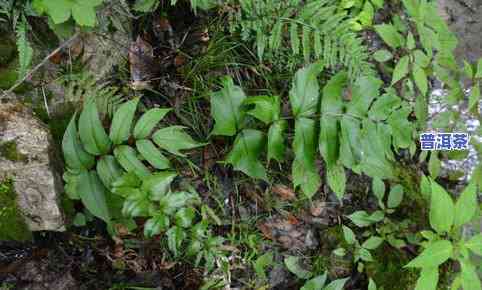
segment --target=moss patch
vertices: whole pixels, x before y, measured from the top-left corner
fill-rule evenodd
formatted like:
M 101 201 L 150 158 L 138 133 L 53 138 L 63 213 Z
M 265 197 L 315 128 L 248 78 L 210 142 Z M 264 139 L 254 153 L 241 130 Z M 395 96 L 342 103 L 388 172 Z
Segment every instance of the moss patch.
M 17 150 L 17 146 L 16 141 L 12 140 L 13 141 L 9 141 L 1 143 L 0 144 L 0 155 L 8 160 L 13 161 L 20 161 L 24 162 L 28 159 L 27 158 L 24 154 L 22 154 Z
M 23 241 L 31 239 L 31 233 L 28 228 L 24 221 L 22 216 L 17 207 L 15 200 L 15 195 L 13 183 L 13 179 L 7 179 L 3 181 L 0 180 L 0 240 L 14 240 Z

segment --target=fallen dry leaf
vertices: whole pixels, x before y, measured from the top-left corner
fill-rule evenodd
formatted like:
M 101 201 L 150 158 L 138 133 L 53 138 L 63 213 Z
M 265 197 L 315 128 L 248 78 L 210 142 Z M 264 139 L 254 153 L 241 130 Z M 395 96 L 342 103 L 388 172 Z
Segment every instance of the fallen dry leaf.
M 296 195 L 293 189 L 284 185 L 278 185 L 280 184 L 273 186 L 272 191 L 272 192 L 276 194 L 284 201 L 292 201 L 296 199 Z

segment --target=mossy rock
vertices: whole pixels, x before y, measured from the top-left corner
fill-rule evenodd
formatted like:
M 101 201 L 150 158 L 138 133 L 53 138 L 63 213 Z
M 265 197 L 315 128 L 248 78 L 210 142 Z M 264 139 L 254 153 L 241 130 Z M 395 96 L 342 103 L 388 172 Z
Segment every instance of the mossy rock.
M 8 160 L 13 161 L 19 161 L 23 162 L 27 160 L 27 157 L 18 151 L 16 142 L 13 139 L 12 141 L 8 141 L 3 143 L 0 143 L 0 155 Z
M 23 241 L 31 239 L 31 233 L 25 223 L 22 215 L 18 209 L 15 201 L 16 195 L 14 191 L 13 180 L 8 178 L 6 179 L 0 180 L 0 240 L 12 240 Z

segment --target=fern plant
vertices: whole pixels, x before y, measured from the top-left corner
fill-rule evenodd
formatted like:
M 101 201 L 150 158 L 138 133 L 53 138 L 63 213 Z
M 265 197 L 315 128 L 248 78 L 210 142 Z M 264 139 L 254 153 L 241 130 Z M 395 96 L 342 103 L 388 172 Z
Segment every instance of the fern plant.
M 33 50 L 27 38 L 28 24 L 25 16 L 22 16 L 22 20 L 17 24 L 16 31 L 17 40 L 16 41 L 16 47 L 17 45 L 19 63 L 18 76 L 19 79 L 23 78 L 26 74 L 29 67 L 32 61 L 33 55 Z
M 266 52 L 272 53 L 272 59 L 276 59 L 278 52 L 285 47 L 291 46 L 292 55 L 303 55 L 306 63 L 322 60 L 323 67 L 337 70 L 344 67 L 351 77 L 371 73 L 371 66 L 368 60 L 369 55 L 361 39 L 352 31 L 352 21 L 345 11 L 339 9 L 338 1 L 332 0 L 312 0 L 308 1 L 294 0 L 287 1 L 265 0 L 260 1 L 243 0 L 239 1 L 240 8 L 234 16 L 233 29 L 240 28 L 244 40 L 253 36 L 256 40 L 256 46 L 258 57 L 262 59 Z M 238 4 L 234 1 L 233 5 Z

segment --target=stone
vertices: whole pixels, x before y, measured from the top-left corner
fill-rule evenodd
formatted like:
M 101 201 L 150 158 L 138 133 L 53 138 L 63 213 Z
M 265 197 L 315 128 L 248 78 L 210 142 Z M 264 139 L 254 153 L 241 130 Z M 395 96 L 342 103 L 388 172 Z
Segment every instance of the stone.
M 65 231 L 64 220 L 60 205 L 60 196 L 63 191 L 60 173 L 56 172 L 57 160 L 53 143 L 49 130 L 41 121 L 34 117 L 31 111 L 19 102 L 11 101 L 9 102 L 0 102 L 0 180 L 13 179 L 13 188 L 16 194 L 16 206 L 21 213 L 30 231 Z

